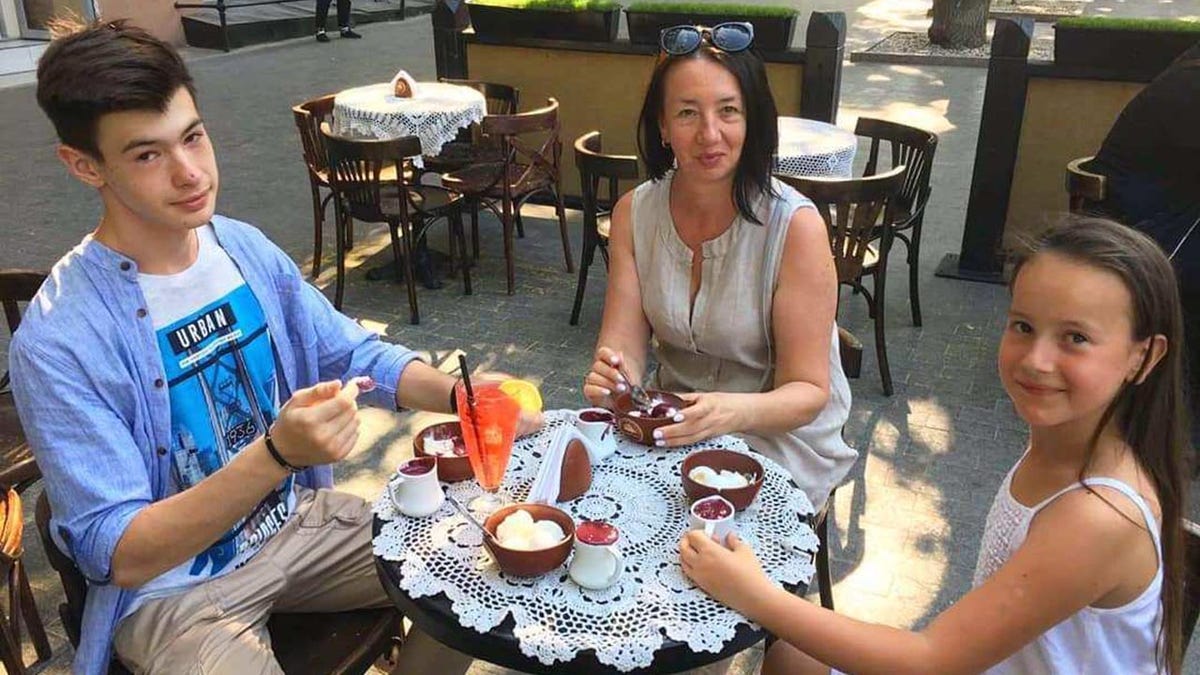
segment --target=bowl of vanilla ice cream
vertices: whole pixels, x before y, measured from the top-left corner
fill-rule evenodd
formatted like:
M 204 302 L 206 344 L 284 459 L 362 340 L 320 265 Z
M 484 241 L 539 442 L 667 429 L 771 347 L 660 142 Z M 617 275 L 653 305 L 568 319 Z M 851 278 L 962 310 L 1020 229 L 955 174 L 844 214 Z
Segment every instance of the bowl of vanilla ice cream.
M 566 561 L 573 546 L 575 529 L 573 519 L 564 511 L 548 505 L 529 503 L 521 503 L 503 507 L 491 515 L 484 524 L 485 529 L 493 535 L 491 539 L 485 538 L 484 543 L 503 573 L 510 576 L 525 577 L 540 576 L 560 566 Z
M 688 455 L 681 464 L 682 482 L 685 493 L 691 502 L 717 494 L 729 501 L 737 511 L 743 510 L 753 502 L 762 486 L 764 475 L 763 467 L 756 459 L 744 453 L 719 448 L 696 451 Z
M 426 427 L 413 437 L 413 453 L 415 457 L 436 457 L 439 480 L 446 482 L 456 482 L 466 480 L 474 477 L 459 421 L 449 421 Z

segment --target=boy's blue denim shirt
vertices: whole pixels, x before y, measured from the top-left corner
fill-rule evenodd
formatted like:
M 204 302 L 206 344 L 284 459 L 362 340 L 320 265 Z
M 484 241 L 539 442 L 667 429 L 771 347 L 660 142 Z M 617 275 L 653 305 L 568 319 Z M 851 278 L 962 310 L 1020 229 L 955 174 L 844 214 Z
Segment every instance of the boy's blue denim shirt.
M 116 624 L 133 594 L 111 583 L 111 564 L 116 545 L 135 516 L 144 507 L 166 496 L 169 483 L 170 399 L 151 318 L 145 311 L 135 262 L 89 237 L 58 262 L 30 305 L 10 345 L 9 361 L 14 396 L 25 433 L 45 480 L 53 515 L 51 531 L 60 548 L 75 562 L 89 582 L 81 639 L 74 664 L 74 673 L 102 675 L 107 672 Z M 322 381 L 369 374 L 379 386 L 359 398 L 364 403 L 394 410 L 399 375 L 417 355 L 403 347 L 388 344 L 333 308 L 319 291 L 304 281 L 295 263 L 253 226 L 216 215 L 211 221 L 219 243 L 233 260 L 262 307 L 279 357 L 281 400 L 286 401 L 294 391 Z M 300 484 L 315 489 L 333 485 L 330 466 L 308 468 L 298 476 Z

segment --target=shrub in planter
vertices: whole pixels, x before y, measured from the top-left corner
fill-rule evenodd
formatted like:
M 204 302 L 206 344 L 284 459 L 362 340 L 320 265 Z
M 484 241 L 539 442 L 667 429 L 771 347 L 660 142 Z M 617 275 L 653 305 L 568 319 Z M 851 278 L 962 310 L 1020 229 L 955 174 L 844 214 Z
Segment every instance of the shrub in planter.
M 1155 72 L 1165 69 L 1179 54 L 1200 41 L 1200 21 L 1157 19 L 1130 19 L 1098 16 L 1094 17 L 1075 17 L 1058 21 L 1055 25 L 1055 63 L 1063 65 L 1086 66 Z
M 798 12 L 790 6 L 774 5 L 744 5 L 738 4 L 660 1 L 647 0 L 633 3 L 625 10 L 630 41 L 637 44 L 658 44 L 660 33 L 663 29 L 679 25 L 705 25 L 709 26 L 728 21 L 745 21 L 753 24 L 755 33 L 754 48 L 773 52 L 790 48 Z
M 499 40 L 510 38 L 533 38 L 563 40 L 610 42 L 616 39 L 619 21 L 620 5 L 613 0 L 473 0 L 467 4 L 474 32 L 481 37 Z

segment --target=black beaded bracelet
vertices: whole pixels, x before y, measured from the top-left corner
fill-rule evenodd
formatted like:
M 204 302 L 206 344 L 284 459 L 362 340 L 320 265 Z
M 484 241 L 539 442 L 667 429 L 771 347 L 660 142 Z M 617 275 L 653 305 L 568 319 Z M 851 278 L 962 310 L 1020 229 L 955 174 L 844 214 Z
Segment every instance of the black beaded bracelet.
M 304 469 L 295 466 L 286 461 L 276 447 L 271 436 L 269 428 L 264 436 L 265 444 L 269 453 L 276 462 L 291 473 L 298 473 Z

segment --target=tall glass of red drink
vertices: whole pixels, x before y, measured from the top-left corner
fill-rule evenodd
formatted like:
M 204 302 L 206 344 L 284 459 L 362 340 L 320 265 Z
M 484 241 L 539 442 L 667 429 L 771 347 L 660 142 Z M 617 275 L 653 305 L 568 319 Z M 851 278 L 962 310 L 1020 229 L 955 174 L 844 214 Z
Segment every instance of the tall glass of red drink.
M 484 494 L 471 502 L 470 507 L 477 512 L 486 514 L 493 512 L 503 505 L 504 501 L 499 494 L 500 485 L 510 459 L 520 411 L 518 402 L 499 389 L 499 382 L 472 382 L 472 388 L 475 398 L 473 406 L 468 403 L 465 387 L 461 381 L 456 386 L 457 407 L 468 457 L 477 481 L 484 490 Z

